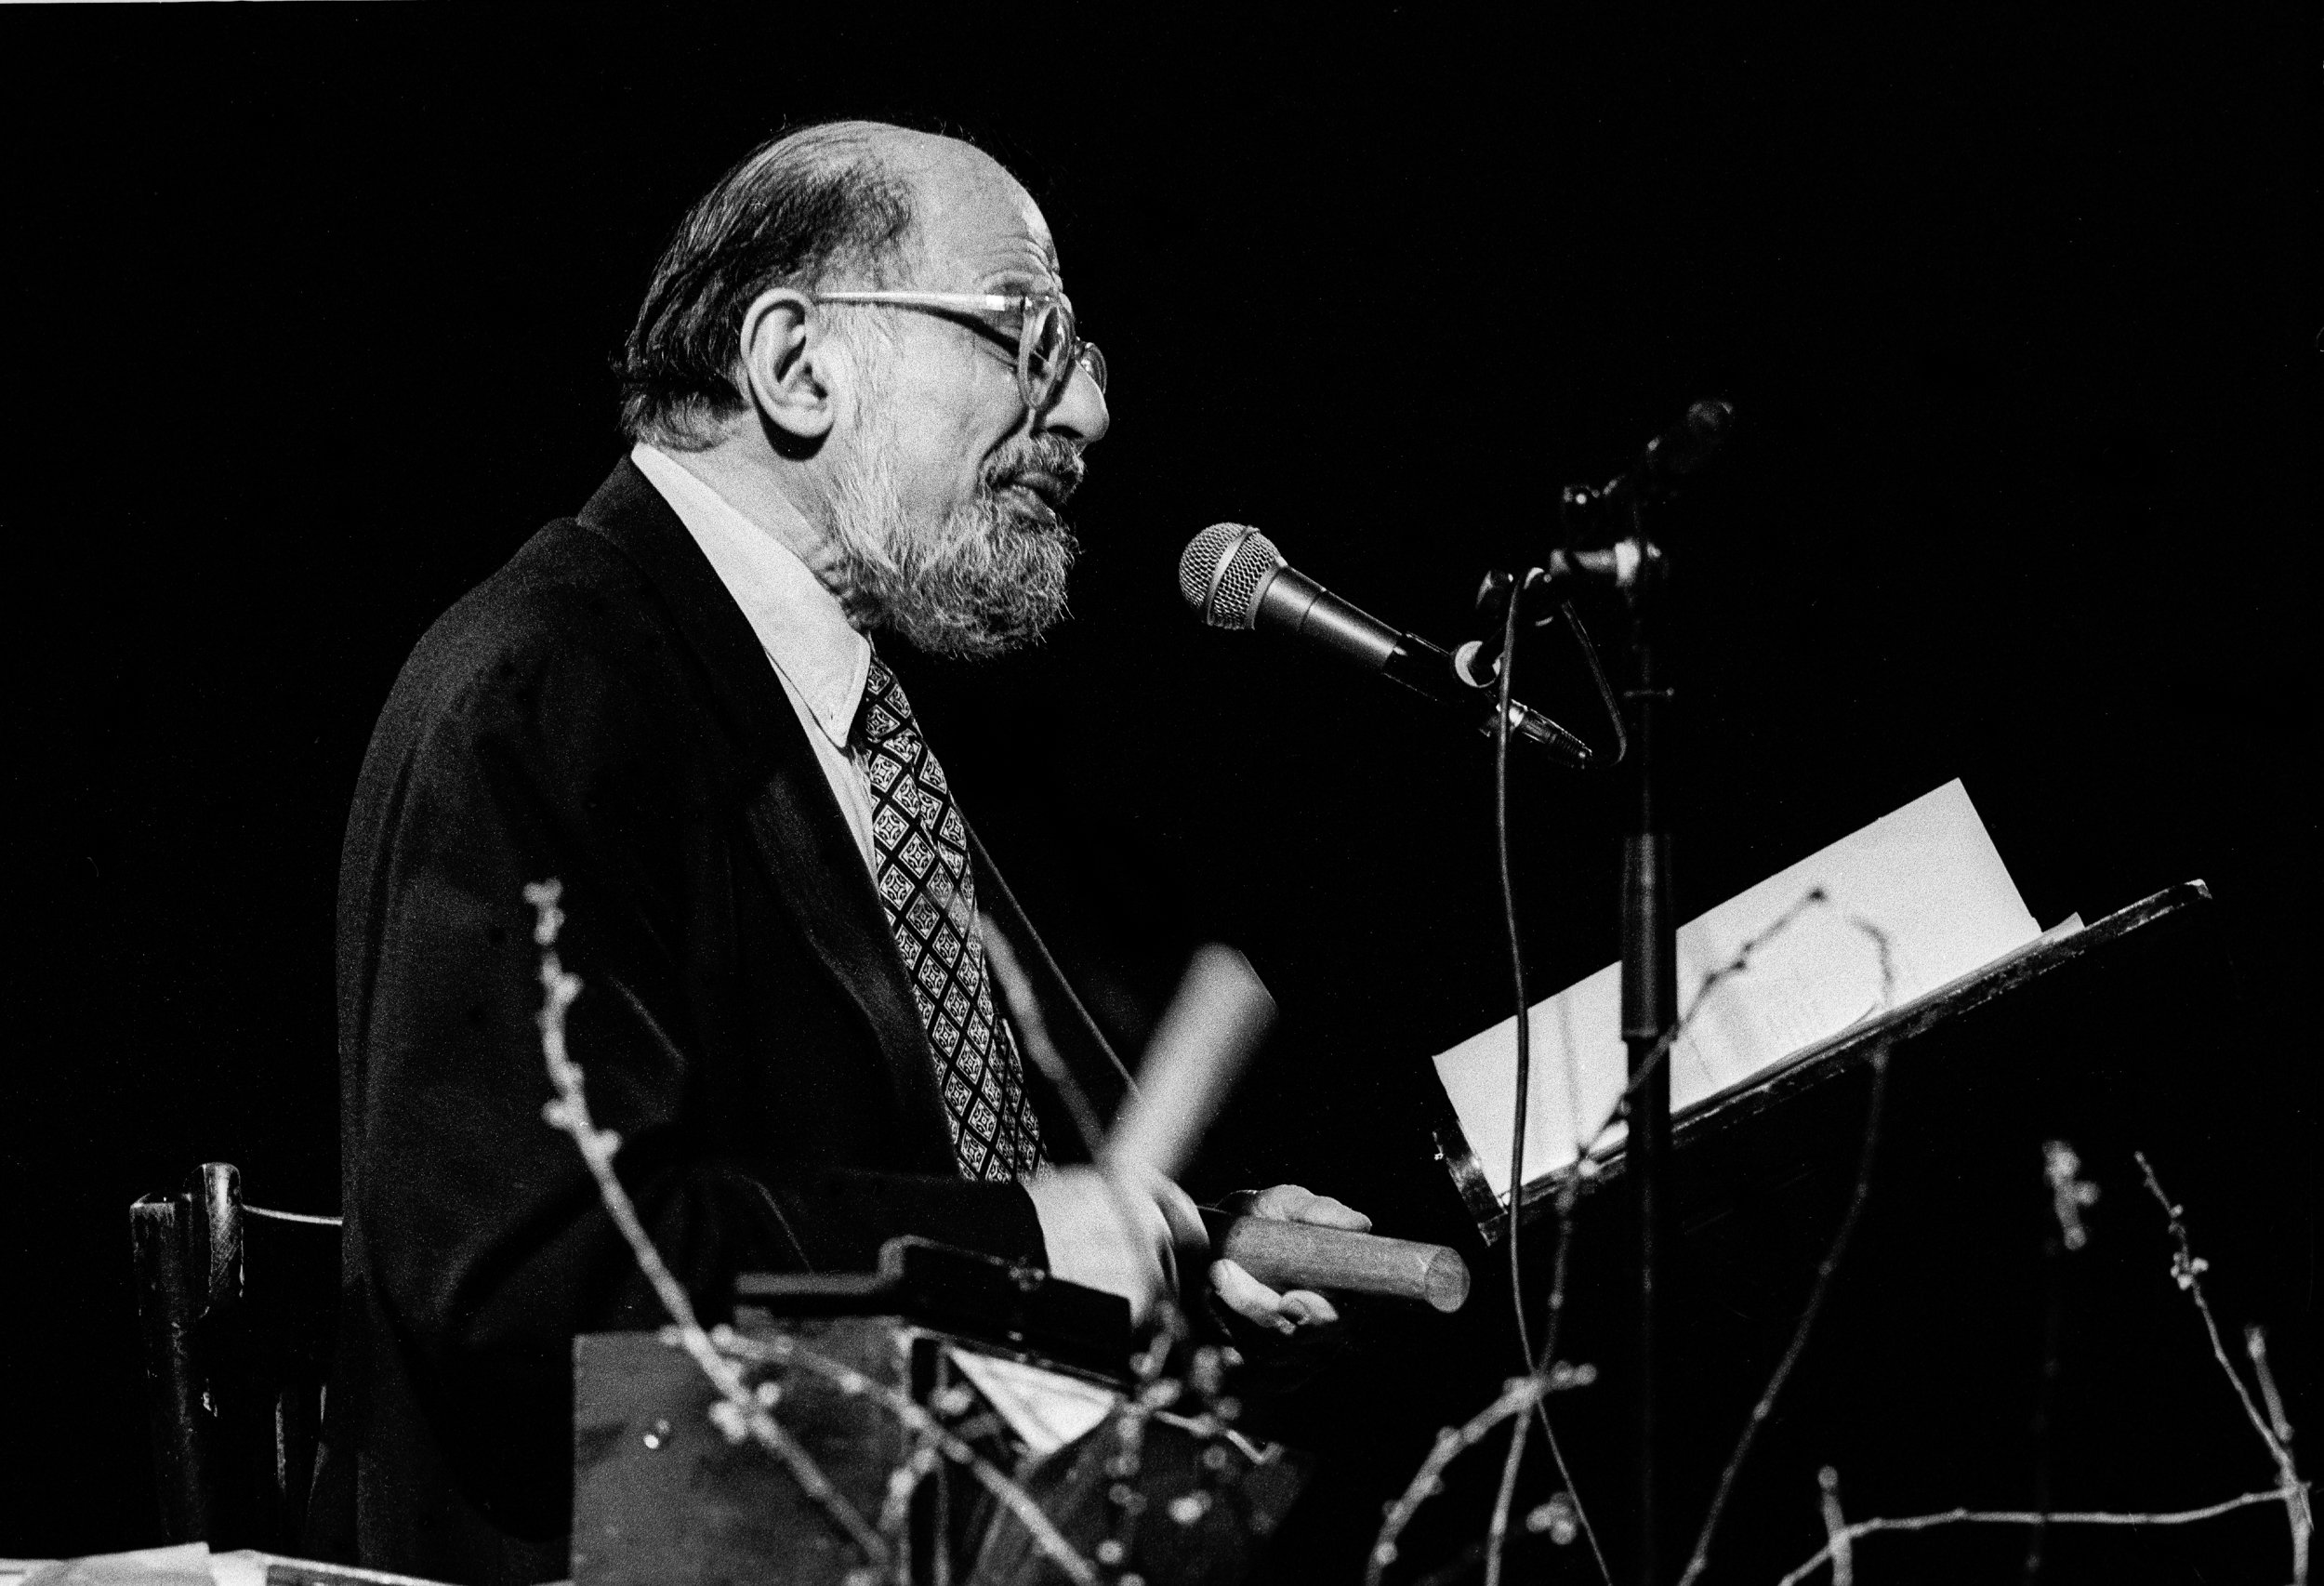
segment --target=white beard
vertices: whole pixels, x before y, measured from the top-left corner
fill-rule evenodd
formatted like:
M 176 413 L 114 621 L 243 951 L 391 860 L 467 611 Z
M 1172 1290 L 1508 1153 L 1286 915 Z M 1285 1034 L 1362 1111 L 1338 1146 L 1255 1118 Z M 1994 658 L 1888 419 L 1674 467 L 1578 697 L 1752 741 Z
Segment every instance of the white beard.
M 1015 442 L 988 465 L 975 498 L 952 510 L 931 532 L 912 526 L 895 480 L 891 426 L 882 416 L 865 427 L 846 466 L 835 471 L 829 526 L 851 592 L 863 602 L 872 625 L 895 633 L 926 654 L 957 658 L 986 658 L 1031 644 L 1066 615 L 1067 577 L 1079 548 L 1071 529 L 1048 506 L 1026 504 L 997 490 L 991 481 L 1007 475 L 1040 442 Z M 883 406 L 875 400 L 866 406 L 877 415 Z

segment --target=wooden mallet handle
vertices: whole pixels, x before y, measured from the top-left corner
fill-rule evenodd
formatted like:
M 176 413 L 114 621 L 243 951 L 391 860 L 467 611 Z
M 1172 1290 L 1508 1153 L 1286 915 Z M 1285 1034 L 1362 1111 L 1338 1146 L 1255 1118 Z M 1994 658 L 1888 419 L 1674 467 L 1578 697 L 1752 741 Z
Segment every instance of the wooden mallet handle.
M 1167 1178 L 1177 1178 L 1275 1019 L 1275 1004 L 1242 954 L 1216 943 L 1197 947 L 1145 1051 L 1135 1090 L 1122 1108 L 1101 1156 L 1109 1164 L 1137 1163 Z
M 1468 1296 L 1472 1277 L 1460 1254 L 1449 1248 L 1294 1222 L 1229 1215 L 1205 1210 L 1205 1222 L 1211 1235 L 1214 1257 L 1234 1260 L 1259 1281 L 1277 1289 L 1299 1288 L 1389 1296 L 1419 1301 L 1445 1314 L 1459 1310 Z

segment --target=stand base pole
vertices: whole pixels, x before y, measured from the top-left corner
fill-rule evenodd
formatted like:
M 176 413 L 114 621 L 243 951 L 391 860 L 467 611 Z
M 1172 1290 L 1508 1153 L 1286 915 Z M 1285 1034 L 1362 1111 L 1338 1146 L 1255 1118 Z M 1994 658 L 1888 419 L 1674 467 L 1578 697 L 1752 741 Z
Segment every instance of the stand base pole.
M 1626 840 L 1623 893 L 1623 1022 L 1631 1079 L 1652 1064 L 1652 1069 L 1632 1096 L 1626 1149 L 1635 1237 L 1637 1313 L 1635 1317 L 1636 1579 L 1640 1586 L 1659 1586 L 1666 1578 L 1660 1412 L 1662 1372 L 1658 1285 L 1664 1275 L 1668 1161 L 1670 1137 L 1669 1054 L 1659 1051 L 1663 1034 L 1675 1024 L 1675 929 L 1670 896 L 1670 841 L 1665 833 L 1634 833 Z

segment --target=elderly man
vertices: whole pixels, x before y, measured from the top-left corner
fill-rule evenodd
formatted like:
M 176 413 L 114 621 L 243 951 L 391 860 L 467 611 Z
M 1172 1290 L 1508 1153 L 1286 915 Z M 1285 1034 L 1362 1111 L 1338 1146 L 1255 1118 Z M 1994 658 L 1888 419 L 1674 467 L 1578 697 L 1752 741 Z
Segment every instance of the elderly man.
M 871 124 L 799 131 L 751 154 L 693 209 L 659 264 L 627 348 L 623 418 L 635 448 L 576 518 L 551 522 L 421 641 L 381 717 L 357 791 L 345 848 L 339 919 L 347 1303 L 325 1463 L 363 1563 L 450 1580 L 545 1580 L 566 1573 L 570 1340 L 576 1331 L 655 1325 L 660 1319 L 569 1141 L 546 1127 L 528 881 L 562 882 L 564 961 L 586 984 L 568 1027 L 601 1120 L 626 1138 L 618 1169 L 673 1270 L 713 1312 L 738 1271 L 866 1269 L 886 1238 L 915 1234 L 1048 1266 L 1148 1307 L 1198 1221 L 1174 1184 L 1145 1184 L 1127 1223 L 1092 1169 L 1077 1165 L 1067 1115 L 1025 1064 L 984 951 L 988 931 L 1009 937 L 1056 1043 L 1103 1103 L 1123 1077 L 988 865 L 873 634 L 952 657 L 991 654 L 1032 640 L 1061 615 L 1076 544 L 1061 515 L 1108 423 L 1103 357 L 1079 336 L 1042 214 L 1007 171 L 965 143 Z M 1235 1311 L 1287 1331 L 1334 1318 L 1320 1295 L 1274 1293 L 1224 1262 L 1211 1279 Z M 1261 1197 L 1261 1212 L 1362 1228 L 1361 1215 L 1287 1185 Z

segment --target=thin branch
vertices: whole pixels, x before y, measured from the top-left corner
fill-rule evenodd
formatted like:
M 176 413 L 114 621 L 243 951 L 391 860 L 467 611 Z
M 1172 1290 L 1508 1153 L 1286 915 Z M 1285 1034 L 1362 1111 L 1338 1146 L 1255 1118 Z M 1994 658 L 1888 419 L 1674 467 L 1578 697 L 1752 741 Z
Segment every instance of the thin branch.
M 1512 1415 L 1525 1413 L 1544 1386 L 1538 1378 L 1528 1376 L 1512 1379 L 1499 1395 L 1461 1427 L 1442 1429 L 1431 1450 L 1403 1493 L 1390 1506 L 1367 1562 L 1365 1586 L 1379 1586 L 1386 1566 L 1397 1558 L 1396 1540 L 1427 1499 L 1442 1491 L 1442 1474 L 1456 1458 L 1476 1444 L 1495 1425 Z
M 1731 959 L 1706 973 L 1687 1009 L 1649 1051 L 1601 1123 L 1579 1146 L 1577 1161 L 1585 1159 L 1599 1147 L 1615 1126 L 1628 1117 L 1634 1098 L 1689 1027 L 1711 993 L 1727 980 L 1747 971 L 1753 956 L 1783 933 L 1810 908 L 1828 903 L 1830 897 L 1821 886 L 1813 887 L 1765 929 L 1745 942 Z M 1881 949 L 1884 983 L 1893 981 L 1885 934 L 1859 920 L 1853 922 L 1868 931 Z M 1516 1191 L 1512 1184 L 1512 1218 Z
M 1427 1500 L 1443 1491 L 1442 1474 L 1454 1460 L 1482 1440 L 1502 1420 L 1527 1413 L 1541 1394 L 1586 1385 L 1595 1380 L 1595 1368 L 1588 1366 L 1552 1368 L 1549 1373 L 1512 1378 L 1497 1398 L 1460 1427 L 1442 1429 L 1431 1451 L 1401 1496 L 1391 1504 L 1367 1565 L 1366 1586 L 1379 1586 L 1384 1570 L 1399 1555 L 1395 1540 Z
M 1853 1586 L 1853 1557 L 1852 1541 L 1839 1500 L 1837 1470 L 1828 1465 L 1818 1470 L 1818 1482 L 1821 1492 L 1820 1506 L 1828 1535 L 1828 1545 L 1832 1569 L 1833 1586 Z
M 775 1457 L 813 1501 L 834 1519 L 868 1560 L 883 1569 L 891 1560 L 885 1541 L 771 1416 L 731 1360 L 720 1355 L 698 1322 L 688 1295 L 660 1257 L 612 1166 L 621 1143 L 618 1132 L 595 1127 L 589 1112 L 582 1070 L 568 1055 L 564 1028 L 564 1014 L 582 989 L 580 978 L 564 971 L 554 945 L 564 918 L 559 905 L 562 885 L 555 879 L 525 886 L 524 894 L 536 912 L 535 938 L 542 952 L 539 976 L 546 996 L 537 1021 L 548 1075 L 558 1094 L 542 1108 L 546 1120 L 573 1138 L 599 1190 L 600 1199 L 675 1327 L 677 1339 L 721 1395 L 718 1423 L 736 1442 L 747 1435 Z
M 1597 1535 L 1588 1516 L 1566 1460 L 1548 1416 L 1546 1403 L 1537 1402 L 1536 1417 L 1542 1428 L 1545 1442 L 1557 1467 L 1564 1493 L 1580 1533 L 1588 1544 L 1604 1586 L 1614 1586 L 1612 1573 Z
M 2036 1511 L 1972 1511 L 1961 1507 L 1942 1513 L 1899 1518 L 1875 1518 L 1848 1525 L 1806 1562 L 1781 1578 L 1776 1586 L 1798 1586 L 1835 1555 L 1835 1552 L 1874 1533 L 1919 1531 L 1954 1524 L 2032 1526 L 2042 1524 L 2126 1527 L 2173 1526 L 2197 1523 L 2255 1505 L 2290 1502 L 2283 1490 L 2254 1491 L 2198 1509 L 2167 1513 L 2124 1513 L 2102 1512 L 2056 1512 L 2045 1515 Z
M 2264 1328 L 2251 1324 L 2245 1330 L 2246 1351 L 2252 1363 L 2271 1426 L 2279 1442 L 2287 1446 L 2293 1440 L 2293 1430 L 2286 1415 L 2282 1399 L 2272 1373 Z
M 2036 1507 L 2046 1512 L 2053 1504 L 2053 1427 L 2056 1387 L 2062 1366 L 2067 1257 L 2087 1246 L 2089 1235 L 2081 1213 L 2100 1198 L 2100 1186 L 2080 1179 L 2081 1159 L 2068 1142 L 2053 1138 L 2042 1145 L 2043 1177 L 2050 1190 L 2052 1217 L 2057 1227 L 2044 1241 L 2044 1290 L 2042 1352 L 2034 1413 L 2029 1429 L 2034 1447 L 2032 1484 Z M 2029 1540 L 2020 1576 L 2026 1586 L 2035 1586 L 2043 1572 L 2046 1556 L 2047 1527 L 2037 1527 Z
M 1788 1347 L 1752 1410 L 1722 1474 L 1679 1586 L 1692 1586 L 1707 1566 L 1710 1548 L 1737 1477 L 1758 1433 L 1770 1415 L 1778 1395 L 1802 1355 L 1812 1328 L 1828 1296 L 1834 1274 L 1851 1241 L 1866 1202 L 1881 1130 L 1889 1061 L 1889 1052 L 1884 1046 L 1871 1055 L 1873 1080 L 1853 1194 L 1841 1225 L 1819 1266 L 1807 1302 Z
M 764 1364 L 799 1367 L 833 1383 L 843 1394 L 865 1396 L 894 1415 L 914 1435 L 937 1447 L 944 1457 L 963 1466 L 1025 1526 L 1044 1552 L 1079 1586 L 1100 1586 L 1096 1568 L 1070 1545 L 1029 1495 L 909 1396 L 853 1368 L 829 1359 L 783 1335 L 749 1336 L 721 1325 L 710 1335 L 717 1348 L 729 1355 Z
M 2294 1586 L 2305 1586 L 2313 1527 L 2313 1511 L 2285 1440 L 2280 1440 L 2229 1360 L 2199 1278 L 2210 1263 L 2193 1253 L 2182 1207 L 2167 1196 L 2144 1152 L 2133 1152 L 2148 1189 L 2166 1214 L 2169 1229 L 2177 1246 L 2172 1263 L 2172 1276 L 2180 1288 L 2188 1293 L 2200 1316 L 2214 1356 L 2234 1389 L 2249 1420 L 2278 1468 L 2278 1490 L 2286 1503 L 2292 1547 Z
M 1556 1357 L 1556 1347 L 1561 1330 L 1577 1218 L 1584 1183 L 1576 1178 L 1565 1183 L 1559 1198 L 1560 1234 L 1553 1258 L 1552 1285 L 1547 1298 L 1544 1338 L 1540 1356 L 1533 1363 L 1537 1376 L 1552 1368 Z M 1586 1511 L 1550 1419 L 1546 1397 L 1536 1399 L 1534 1413 L 1559 1473 L 1579 1530 L 1587 1541 L 1604 1586 L 1614 1586 L 1612 1573 L 1598 1538 Z
M 1487 1529 L 1484 1577 L 1485 1586 L 1499 1586 L 1508 1524 L 1516 1483 L 1534 1417 L 1521 1413 L 1512 1418 L 1512 1431 Z
M 1713 991 L 1725 981 L 1747 971 L 1754 956 L 1784 932 L 1805 912 L 1830 900 L 1819 885 L 1810 890 L 1766 927 L 1741 945 L 1731 958 L 1706 974 L 1685 1011 L 1658 1038 L 1605 1117 L 1586 1141 L 1577 1141 L 1576 1170 L 1561 1198 L 1561 1235 L 1549 1305 L 1548 1336 L 1534 1368 L 1537 1375 L 1552 1366 L 1564 1299 L 1564 1283 L 1575 1212 L 1581 1192 L 1594 1182 L 1590 1156 L 1616 1124 L 1627 1117 L 1632 1098 L 1687 1030 Z M 1510 1228 L 1512 1297 L 1518 1300 L 1520 1342 L 1525 1336 L 1515 1254 L 1520 1223 L 1520 1187 L 1529 1011 L 1524 1004 L 1522 965 L 1515 960 L 1513 903 L 1505 892 L 1504 905 L 1511 908 L 1512 963 L 1519 989 L 1518 1044 L 1518 1111 L 1512 1167 Z M 1536 1399 L 1536 1410 L 1604 1581 L 1612 1586 L 1612 1574 L 1593 1526 L 1590 1523 L 1548 1418 L 1546 1405 Z M 1873 940 L 1881 964 L 1883 1009 L 1893 998 L 1895 973 L 1888 935 L 1872 923 L 1851 916 L 1851 922 Z M 1509 1495 L 1513 1492 L 1513 1465 L 1522 1457 L 1523 1440 L 1512 1437 L 1512 1470 L 1505 1472 L 1501 1498 L 1494 1512 L 1492 1538 L 1505 1533 Z M 1498 1586 L 1499 1541 L 1488 1541 L 1486 1563 L 1488 1586 Z M 1840 1236 L 1843 1244 L 1862 1198 L 1860 1192 Z M 1819 1300 L 1814 1297 L 1796 1348 Z M 1786 1363 L 1770 1391 L 1779 1387 Z M 1748 1447 L 1751 1431 L 1747 1427 L 1744 1447 Z
M 899 1579 L 908 1579 L 911 1572 L 904 1552 L 909 1547 L 908 1529 L 910 1501 L 926 1477 L 941 1465 L 943 1456 L 940 1447 L 925 1442 L 914 1447 L 908 1457 L 890 1473 L 887 1491 L 877 1524 L 881 1536 L 895 1539 Z
M 736 1358 L 797 1365 L 830 1381 L 844 1394 L 866 1396 L 891 1412 L 921 1442 L 905 1469 L 918 1474 L 927 1446 L 964 1466 L 1024 1524 L 1042 1550 L 1078 1586 L 1101 1586 L 1097 1570 L 1068 1543 L 1027 1494 L 908 1396 L 784 1338 L 750 1339 L 721 1324 L 713 1334 L 702 1329 L 686 1292 L 665 1264 L 612 1166 L 622 1142 L 616 1131 L 596 1128 L 588 1111 L 583 1070 L 569 1057 L 563 1016 L 583 987 L 580 979 L 564 971 L 553 947 L 563 920 L 559 880 L 527 884 L 524 895 L 536 910 L 535 940 L 542 949 L 541 981 L 547 995 L 537 1020 L 547 1065 L 558 1096 L 543 1107 L 547 1121 L 573 1137 L 600 1190 L 600 1198 L 675 1326 L 666 1333 L 695 1360 L 721 1395 L 712 1418 L 736 1441 L 746 1435 L 772 1452 L 813 1501 L 826 1510 L 874 1566 L 886 1570 L 894 1559 L 881 1532 L 873 1528 L 776 1422 L 733 1363 Z M 900 1500 L 891 1483 L 888 1505 L 909 1500 L 908 1485 Z
M 2184 1208 L 2169 1199 L 2143 1151 L 2133 1154 L 2141 1169 L 2146 1187 L 2166 1213 L 2170 1232 L 2179 1246 L 2173 1261 L 2172 1275 L 2178 1286 L 2189 1295 L 2200 1315 L 2216 1361 L 2230 1382 L 2251 1423 L 2279 1467 L 2289 1467 L 2290 1454 L 2278 1438 L 2228 1358 L 2199 1275 L 2209 1269 L 2209 1262 L 2193 1254 L 2188 1231 L 2183 1221 Z

